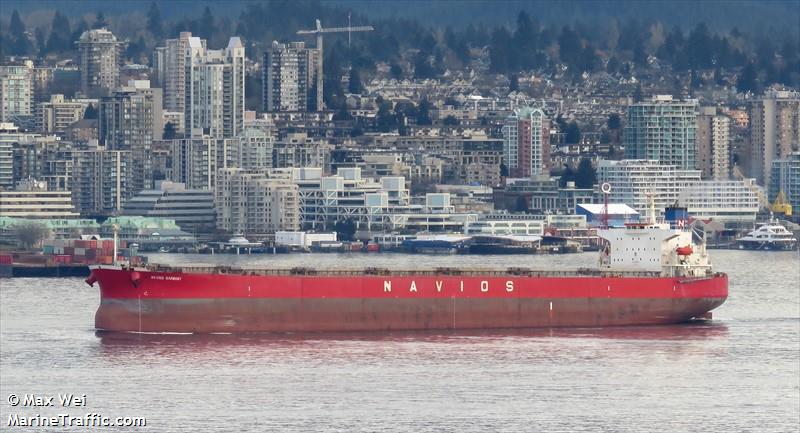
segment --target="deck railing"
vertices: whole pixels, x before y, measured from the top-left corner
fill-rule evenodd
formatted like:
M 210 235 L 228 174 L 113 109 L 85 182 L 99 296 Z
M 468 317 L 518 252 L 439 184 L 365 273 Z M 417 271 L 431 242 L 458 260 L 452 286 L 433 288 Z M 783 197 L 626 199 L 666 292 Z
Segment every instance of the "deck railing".
M 150 264 L 147 269 L 154 272 L 173 273 L 239 275 L 268 276 L 318 276 L 322 277 L 333 276 L 391 276 L 395 277 L 412 276 L 434 276 L 499 277 L 655 277 L 661 276 L 662 272 L 638 271 L 604 271 L 596 269 L 584 268 L 573 270 L 540 270 L 515 267 L 503 269 L 471 269 L 449 268 L 417 269 L 413 270 L 403 269 L 394 269 L 370 267 L 358 269 L 315 269 L 302 267 L 286 268 L 245 268 L 225 266 L 171 266 L 159 264 Z

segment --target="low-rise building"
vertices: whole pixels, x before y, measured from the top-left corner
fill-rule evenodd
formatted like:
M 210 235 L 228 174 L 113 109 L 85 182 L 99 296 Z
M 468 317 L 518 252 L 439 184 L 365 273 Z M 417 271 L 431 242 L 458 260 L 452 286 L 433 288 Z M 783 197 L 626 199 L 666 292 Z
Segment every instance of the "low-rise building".
M 38 103 L 36 115 L 36 124 L 37 130 L 43 133 L 64 133 L 69 126 L 82 119 L 85 111 L 89 104 L 86 100 L 80 101 L 66 101 L 63 94 L 51 94 L 49 102 Z
M 46 219 L 51 218 L 55 219 L 76 218 L 80 216 L 75 210 L 72 201 L 71 191 L 49 191 L 45 182 L 31 180 L 22 183 L 13 190 L 0 191 L 0 217 L 35 219 Z
M 216 226 L 216 215 L 214 205 L 214 190 L 202 189 L 187 189 L 184 184 L 167 181 L 159 181 L 156 189 L 141 191 L 125 203 L 122 211 L 122 215 L 154 217 L 174 220 L 181 230 L 195 234 L 212 234 Z
M 686 187 L 701 182 L 701 170 L 683 170 L 674 165 L 662 163 L 652 160 L 624 160 L 620 161 L 600 160 L 597 166 L 597 184 L 609 183 L 611 187 L 609 202 L 627 204 L 643 215 L 648 214 L 650 196 L 652 196 L 656 211 L 660 212 L 677 201 L 681 192 Z
M 757 196 L 753 189 L 755 182 L 754 178 L 745 180 L 712 180 L 689 184 L 679 194 L 679 204 L 688 208 L 689 215 L 695 218 L 706 220 L 711 219 L 722 222 L 745 223 L 754 223 L 760 207 Z

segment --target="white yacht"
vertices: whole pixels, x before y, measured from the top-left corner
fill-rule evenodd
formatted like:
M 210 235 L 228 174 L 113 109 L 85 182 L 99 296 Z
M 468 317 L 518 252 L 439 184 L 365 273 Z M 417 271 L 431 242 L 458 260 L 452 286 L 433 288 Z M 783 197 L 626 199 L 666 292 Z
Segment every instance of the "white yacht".
M 745 236 L 737 239 L 738 249 L 765 250 L 794 250 L 797 246 L 797 240 L 791 232 L 774 220 L 769 221 L 771 222 L 762 225 Z

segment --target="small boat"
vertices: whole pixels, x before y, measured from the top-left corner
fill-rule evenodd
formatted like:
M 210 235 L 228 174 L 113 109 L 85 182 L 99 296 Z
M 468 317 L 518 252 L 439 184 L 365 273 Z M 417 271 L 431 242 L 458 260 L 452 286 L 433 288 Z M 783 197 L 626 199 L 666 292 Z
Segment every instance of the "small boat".
M 755 230 L 750 232 L 745 236 L 737 239 L 737 244 L 739 249 L 757 250 L 777 250 L 784 251 L 797 249 L 797 240 L 792 233 L 773 219 L 767 223 L 762 225 Z

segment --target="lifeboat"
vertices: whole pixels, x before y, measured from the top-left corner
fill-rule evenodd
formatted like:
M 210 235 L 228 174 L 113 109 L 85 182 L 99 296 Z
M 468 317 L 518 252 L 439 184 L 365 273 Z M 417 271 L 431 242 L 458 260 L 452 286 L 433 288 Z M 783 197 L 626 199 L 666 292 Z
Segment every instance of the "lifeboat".
M 679 247 L 676 249 L 676 253 L 681 256 L 687 256 L 692 254 L 693 252 L 693 248 L 689 245 L 685 245 L 687 246 Z

